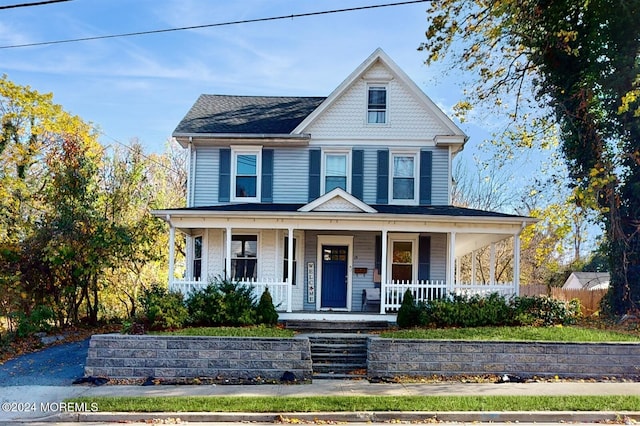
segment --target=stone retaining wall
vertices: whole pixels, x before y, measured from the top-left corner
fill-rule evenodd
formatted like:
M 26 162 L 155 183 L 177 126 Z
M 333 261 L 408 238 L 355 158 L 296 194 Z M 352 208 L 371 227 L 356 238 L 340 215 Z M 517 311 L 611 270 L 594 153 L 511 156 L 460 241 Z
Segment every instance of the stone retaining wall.
M 409 340 L 370 337 L 368 344 L 368 377 L 378 377 L 406 375 L 410 376 L 453 375 L 513 374 L 523 377 L 537 376 L 542 377 L 554 376 L 591 378 L 614 377 L 640 378 L 640 343 L 566 343 L 544 342 L 500 342 Z
M 269 380 L 279 380 L 285 372 L 292 372 L 298 380 L 311 380 L 312 370 L 309 339 L 305 338 L 257 338 L 201 337 L 109 334 L 92 336 L 85 368 L 85 376 L 116 378 L 142 378 L 151 377 L 168 379 L 177 378 L 192 378 L 203 377 L 229 379 L 250 379 L 258 377 Z

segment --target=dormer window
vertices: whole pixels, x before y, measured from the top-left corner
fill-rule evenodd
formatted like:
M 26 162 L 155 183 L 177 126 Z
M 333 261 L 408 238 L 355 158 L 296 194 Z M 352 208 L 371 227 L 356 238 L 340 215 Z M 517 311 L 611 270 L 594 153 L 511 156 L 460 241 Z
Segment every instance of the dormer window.
M 368 85 L 368 100 L 367 119 L 367 123 L 372 124 L 383 124 L 387 123 L 387 87 L 384 85 Z

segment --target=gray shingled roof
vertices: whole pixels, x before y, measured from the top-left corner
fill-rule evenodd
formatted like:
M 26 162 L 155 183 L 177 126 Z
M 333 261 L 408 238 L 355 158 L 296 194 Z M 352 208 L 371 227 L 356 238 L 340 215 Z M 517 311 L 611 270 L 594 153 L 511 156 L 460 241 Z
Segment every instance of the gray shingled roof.
M 203 133 L 208 134 L 288 134 L 327 98 L 323 97 L 280 97 L 212 95 L 202 94 L 174 131 L 173 136 Z
M 444 216 L 498 218 L 519 218 L 523 216 L 459 207 L 447 205 L 439 206 L 407 206 L 385 205 L 375 204 L 371 206 L 381 214 L 414 215 L 437 216 Z M 185 208 L 171 209 L 175 211 L 230 212 L 253 212 L 276 213 L 281 212 L 286 213 L 295 212 L 306 204 L 254 203 L 243 203 L 241 204 L 231 204 Z

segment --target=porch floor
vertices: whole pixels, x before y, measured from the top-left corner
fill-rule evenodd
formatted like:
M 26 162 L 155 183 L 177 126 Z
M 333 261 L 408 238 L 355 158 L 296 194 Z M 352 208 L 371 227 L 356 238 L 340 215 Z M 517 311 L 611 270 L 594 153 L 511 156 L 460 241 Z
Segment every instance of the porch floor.
M 330 333 L 339 334 L 365 334 L 387 330 L 395 326 L 395 322 L 391 322 L 379 319 L 373 320 L 356 320 L 342 319 L 338 320 L 332 319 L 284 319 L 280 318 L 279 322 L 287 329 L 291 329 L 300 333 L 311 334 L 319 333 L 324 334 Z

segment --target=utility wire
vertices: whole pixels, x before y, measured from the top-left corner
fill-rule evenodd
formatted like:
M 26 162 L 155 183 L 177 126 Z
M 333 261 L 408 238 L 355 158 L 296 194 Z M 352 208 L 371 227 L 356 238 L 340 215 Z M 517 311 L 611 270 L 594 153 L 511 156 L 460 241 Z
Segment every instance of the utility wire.
M 26 7 L 37 6 L 46 5 L 56 3 L 72 1 L 73 0 L 48 0 L 44 1 L 34 2 L 29 3 L 25 3 L 9 5 L 0 6 L 0 10 L 7 9 Z
M 280 20 L 339 13 L 404 5 L 427 2 L 433 0 L 412 0 L 392 3 L 371 5 L 365 6 L 331 10 L 278 16 L 225 22 L 192 26 L 163 29 L 126 33 L 70 39 L 3 46 L 0 46 L 0 49 L 5 49 L 29 47 L 60 44 L 67 43 L 126 37 L 146 35 L 188 30 L 208 28 L 251 23 Z M 68 0 L 55 0 L 58 1 L 70 1 Z

